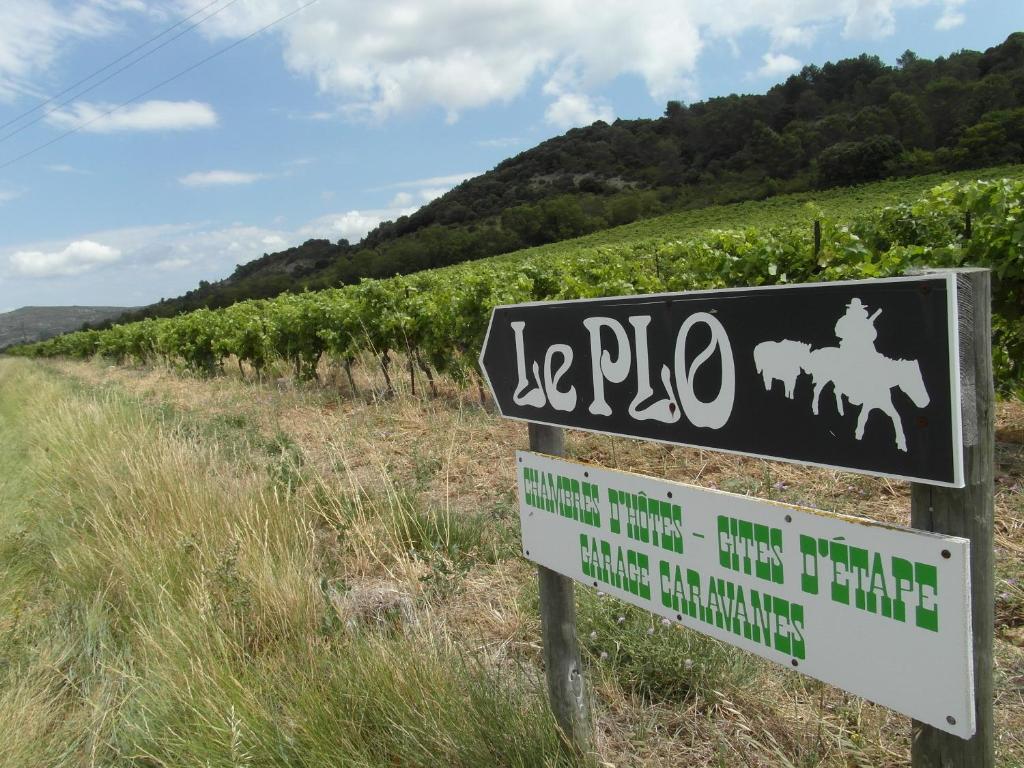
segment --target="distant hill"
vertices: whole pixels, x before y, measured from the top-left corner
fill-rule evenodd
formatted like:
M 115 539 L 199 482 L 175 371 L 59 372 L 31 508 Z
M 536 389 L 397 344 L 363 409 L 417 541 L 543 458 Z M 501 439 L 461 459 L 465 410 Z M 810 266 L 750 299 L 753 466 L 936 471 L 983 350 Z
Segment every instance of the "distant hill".
M 30 342 L 47 339 L 69 331 L 79 330 L 84 324 L 97 324 L 121 315 L 135 308 L 121 307 L 68 306 L 33 307 L 29 306 L 0 314 L 0 349 L 25 341 Z
M 168 316 L 202 307 L 221 307 L 246 298 L 270 297 L 284 291 L 322 288 L 442 266 L 557 241 L 668 212 L 769 197 L 775 194 L 850 185 L 881 179 L 1024 162 L 1024 32 L 1015 32 L 999 45 L 982 52 L 965 50 L 929 61 L 907 50 L 893 67 L 868 54 L 819 66 L 808 66 L 764 94 L 724 96 L 690 104 L 669 100 L 662 118 L 595 123 L 548 140 L 467 181 L 412 214 L 378 226 L 358 244 L 315 239 L 278 253 L 265 254 L 239 267 L 225 281 L 204 282 L 182 297 L 166 300 L 124 317 Z

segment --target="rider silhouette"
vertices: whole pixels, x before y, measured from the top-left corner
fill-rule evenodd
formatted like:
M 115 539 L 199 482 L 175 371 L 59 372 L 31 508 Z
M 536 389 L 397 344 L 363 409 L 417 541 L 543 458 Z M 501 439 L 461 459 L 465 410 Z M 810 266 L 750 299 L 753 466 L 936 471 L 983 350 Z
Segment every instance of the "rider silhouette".
M 877 331 L 874 326 L 874 322 L 880 313 L 881 309 L 876 310 L 870 317 L 866 308 L 859 298 L 854 297 L 847 305 L 846 313 L 836 322 L 835 333 L 840 341 L 839 347 L 854 357 L 859 357 L 864 354 L 875 353 L 874 342 L 877 337 Z

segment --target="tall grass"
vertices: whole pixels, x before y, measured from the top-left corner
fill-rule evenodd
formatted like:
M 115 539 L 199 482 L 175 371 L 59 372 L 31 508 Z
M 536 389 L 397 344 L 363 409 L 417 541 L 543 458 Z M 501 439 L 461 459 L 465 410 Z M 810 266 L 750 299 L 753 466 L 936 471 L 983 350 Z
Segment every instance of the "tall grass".
M 586 762 L 563 749 L 536 675 L 504 666 L 499 672 L 440 631 L 414 621 L 389 627 L 337 620 L 337 607 L 324 586 L 334 574 L 354 572 L 374 562 L 401 574 L 417 571 L 429 555 L 457 565 L 467 556 L 494 560 L 493 538 L 482 521 L 454 522 L 442 511 L 423 510 L 398 494 L 324 502 L 329 494 L 279 492 L 260 468 L 229 461 L 213 442 L 114 394 L 98 395 L 73 389 L 28 363 L 5 360 L 0 369 L 0 766 L 142 765 L 147 766 L 555 766 Z M 328 533 L 345 546 L 324 548 Z

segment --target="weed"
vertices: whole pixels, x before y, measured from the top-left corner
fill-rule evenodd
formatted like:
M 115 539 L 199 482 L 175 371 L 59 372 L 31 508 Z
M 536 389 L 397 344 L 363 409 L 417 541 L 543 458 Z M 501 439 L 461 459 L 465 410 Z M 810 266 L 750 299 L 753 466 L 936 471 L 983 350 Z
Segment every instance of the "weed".
M 711 702 L 718 700 L 720 691 L 736 688 L 749 681 L 756 670 L 748 655 L 709 637 L 682 627 L 595 590 L 584 588 L 577 591 L 578 631 L 582 647 L 590 663 L 603 673 L 611 676 L 624 690 L 648 700 L 679 702 L 693 698 Z

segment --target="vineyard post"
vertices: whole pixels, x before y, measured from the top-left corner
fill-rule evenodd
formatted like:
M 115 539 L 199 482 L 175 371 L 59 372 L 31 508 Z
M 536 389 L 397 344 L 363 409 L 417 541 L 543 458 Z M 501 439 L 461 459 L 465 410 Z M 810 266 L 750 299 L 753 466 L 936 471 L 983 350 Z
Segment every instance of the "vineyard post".
M 416 382 L 413 352 L 413 346 L 410 342 L 406 333 L 405 338 L 407 353 L 408 370 L 410 378 L 411 393 L 414 398 L 416 395 Z M 408 286 L 405 287 L 405 296 L 407 302 L 410 295 L 410 290 Z
M 915 483 L 911 487 L 911 524 L 914 528 L 963 537 L 970 540 L 970 570 L 974 692 L 976 729 L 972 738 L 965 740 L 917 721 L 913 722 L 912 768 L 991 768 L 994 764 L 993 685 L 994 586 L 993 559 L 994 398 L 991 350 L 991 272 L 984 269 L 956 269 L 958 306 L 961 407 L 963 430 L 962 446 L 965 484 L 963 488 L 951 488 Z
M 538 564 L 539 595 L 543 648 L 547 685 L 551 708 L 565 739 L 582 753 L 591 752 L 593 737 L 587 693 L 577 637 L 573 579 Z M 555 456 L 564 456 L 564 429 L 529 422 L 529 442 L 531 450 Z

